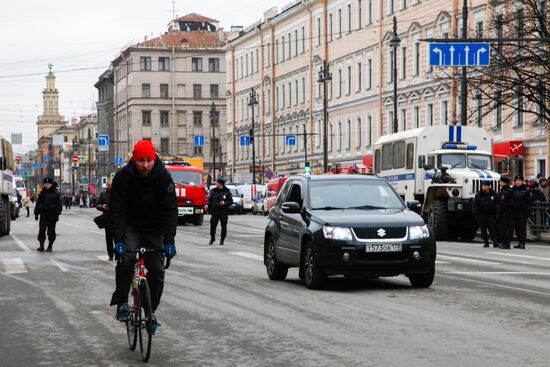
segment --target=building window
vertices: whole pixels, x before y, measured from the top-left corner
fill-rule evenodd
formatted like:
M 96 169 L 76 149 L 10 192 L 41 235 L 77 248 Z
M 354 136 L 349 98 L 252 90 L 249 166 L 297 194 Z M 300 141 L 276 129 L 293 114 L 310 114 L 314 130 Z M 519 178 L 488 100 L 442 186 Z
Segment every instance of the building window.
M 332 41 L 333 39 L 333 14 L 331 13 L 328 18 L 329 25 L 329 41 Z
M 319 18 L 317 18 L 317 46 L 320 46 L 321 44 L 321 19 Z
M 169 98 L 169 89 L 168 84 L 160 84 L 160 98 Z
M 316 146 L 318 149 L 321 145 L 322 137 L 322 131 L 321 122 L 319 119 L 317 122 L 317 133 Z
M 356 4 L 357 10 L 356 8 L 357 14 L 357 25 L 356 29 L 360 29 L 362 26 L 362 0 L 357 0 Z
M 285 109 L 286 107 L 286 93 L 285 86 L 283 83 L 282 88 L 282 109 Z
M 169 111 L 160 111 L 160 124 L 163 126 L 168 126 L 169 124 Z
M 370 26 L 373 22 L 372 14 L 373 12 L 373 0 L 368 0 L 368 23 Z
M 390 15 L 392 15 L 394 12 L 394 0 L 387 0 L 388 6 L 387 14 Z
M 356 147 L 359 148 L 361 147 L 362 131 L 362 123 L 361 118 L 357 118 L 356 125 L 356 130 L 355 134 L 356 138 Z
M 369 58 L 367 61 L 367 90 L 371 90 L 372 88 L 372 59 Z
M 301 52 L 304 53 L 306 48 L 305 33 L 305 28 L 303 25 L 301 28 L 301 43 L 302 47 L 301 48 Z
M 333 144 L 333 127 L 332 122 L 329 127 L 328 140 L 327 145 L 328 143 L 328 151 L 331 152 L 332 152 Z
M 210 98 L 219 98 L 219 86 L 216 84 L 211 84 L 210 87 Z
M 306 83 L 305 78 L 302 78 L 302 96 L 301 103 L 304 104 L 305 104 L 306 94 Z
M 407 129 L 407 118 L 406 109 L 401 109 L 401 131 L 406 131 Z
M 419 121 L 420 117 L 419 110 L 419 106 L 414 106 L 413 109 L 413 128 L 419 128 Z
M 203 71 L 202 62 L 203 61 L 202 58 L 192 58 L 192 71 L 195 72 L 201 72 Z M 242 72 L 241 75 L 242 77 Z M 241 61 L 242 63 L 242 60 Z
M 337 97 L 340 98 L 342 94 L 342 82 L 343 84 L 342 75 L 342 70 L 340 69 L 338 69 L 338 82 Z
M 219 58 L 209 58 L 209 72 L 218 72 L 220 71 L 220 67 Z
M 193 87 L 193 98 L 196 99 L 201 99 L 202 97 L 202 85 L 198 84 L 194 84 Z
M 194 154 L 197 155 L 203 155 L 203 146 L 194 146 Z
M 516 91 L 515 93 L 516 95 L 516 107 L 515 105 L 516 111 L 516 117 L 515 126 L 518 127 L 522 127 L 524 122 L 524 114 L 523 91 L 523 87 L 519 84 L 515 87 Z
M 151 57 L 140 57 L 140 70 L 143 71 L 150 71 L 152 63 L 151 62 Z
M 287 35 L 288 39 L 288 58 L 286 59 L 291 59 L 292 57 L 292 41 L 291 34 L 290 31 Z
M 275 40 L 274 49 L 274 64 L 278 64 L 278 49 L 279 47 L 278 40 Z
M 236 58 L 235 63 L 235 72 L 236 76 L 235 77 L 236 80 L 239 80 L 239 60 L 240 59 Z
M 294 30 L 294 34 L 295 50 L 295 56 L 297 56 L 299 52 L 299 45 L 298 30 Z
M 406 0 L 401 0 L 401 10 L 403 10 L 407 8 L 407 4 Z
M 280 88 L 276 87 L 275 92 L 275 111 L 278 111 L 279 109 L 279 89 Z
M 194 126 L 202 126 L 202 111 L 193 111 L 193 122 Z
M 419 42 L 415 42 L 414 47 L 414 76 L 418 76 L 419 75 L 420 67 L 420 44 Z
M 372 117 L 370 114 L 367 118 L 366 140 L 366 146 L 369 147 L 372 145 Z
M 394 49 L 392 47 L 389 51 L 389 60 L 388 77 L 389 83 L 393 82 L 393 76 L 394 60 L 394 56 L 393 58 L 394 53 Z
M 256 62 L 256 70 L 255 68 L 256 74 L 259 70 L 259 49 L 257 49 L 255 50 Z
M 352 70 L 351 66 L 347 66 L 347 79 L 346 94 L 348 97 L 351 93 L 352 79 Z
M 407 48 L 405 47 L 401 47 L 401 79 L 406 79 L 407 61 Z
M 340 9 L 339 8 L 337 12 L 338 14 L 338 38 L 341 38 L 342 36 L 342 10 Z
M 248 54 L 246 54 L 245 57 L 245 72 L 244 76 L 247 77 L 249 74 L 249 63 Z
M 351 149 L 351 121 L 349 120 L 348 119 L 346 129 L 347 127 L 346 136 L 346 149 L 349 150 Z
M 282 36 L 281 43 L 281 62 L 284 62 L 285 60 L 285 38 L 286 37 Z
M 342 147 L 342 126 L 341 122 L 338 122 L 338 132 L 337 149 L 339 151 L 341 151 Z
M 161 138 L 160 141 L 161 142 L 160 146 L 160 150 L 161 152 L 166 154 L 169 153 L 169 138 Z
M 267 67 L 270 67 L 271 63 L 270 55 L 271 53 L 271 44 L 269 43 L 267 43 L 266 52 L 266 58 L 265 63 Z
M 299 84 L 298 80 L 295 80 L 295 102 L 294 104 L 295 106 L 298 105 L 299 101 Z
M 347 4 L 347 32 L 348 34 L 351 33 L 352 29 L 352 13 L 351 4 Z
M 448 102 L 447 100 L 443 100 L 441 103 L 441 125 L 447 125 L 449 124 L 448 111 Z
M 169 71 L 170 69 L 170 61 L 169 57 L 159 57 L 158 60 L 159 67 L 159 71 Z
M 292 99 L 293 101 L 292 94 L 292 83 L 290 82 L 288 82 L 288 86 L 289 100 L 289 109 L 292 105 Z
M 484 22 L 482 21 L 477 21 L 476 24 L 476 37 L 479 38 L 483 38 L 484 32 Z
M 142 84 L 142 97 L 145 98 L 150 98 L 151 96 L 151 88 L 150 84 Z
M 434 125 L 433 114 L 433 103 L 429 103 L 427 104 L 426 113 L 426 126 L 432 126 Z
M 142 122 L 144 126 L 150 126 L 151 124 L 151 111 L 142 111 Z

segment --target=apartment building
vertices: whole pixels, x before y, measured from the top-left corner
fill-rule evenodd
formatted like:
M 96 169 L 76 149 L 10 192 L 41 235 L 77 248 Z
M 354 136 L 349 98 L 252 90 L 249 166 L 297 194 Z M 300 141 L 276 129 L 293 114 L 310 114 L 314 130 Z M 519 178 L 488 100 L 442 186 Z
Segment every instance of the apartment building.
M 279 11 L 275 8 L 264 13 L 263 20 L 231 35 L 227 44 L 227 119 L 229 165 L 236 181 L 250 181 L 252 147 L 240 145 L 240 137 L 249 135 L 250 128 L 254 128 L 257 165 L 264 169 L 264 179 L 276 174 L 290 174 L 302 172 L 307 158 L 314 171 L 321 172 L 323 164 L 323 84 L 318 82 L 318 74 L 323 61 L 327 59 L 333 80 L 327 83 L 328 105 L 328 148 L 329 166 L 363 168 L 372 164 L 372 145 L 381 135 L 391 133 L 393 117 L 397 114 L 399 131 L 425 126 L 460 123 L 459 82 L 442 80 L 443 70 L 429 66 L 427 38 L 454 38 L 461 33 L 462 0 L 304 0 L 293 2 Z M 512 174 L 522 173 L 529 175 L 547 171 L 545 133 L 537 130 L 530 116 L 521 117 L 519 124 L 503 118 L 504 106 L 499 106 L 483 113 L 475 112 L 476 106 L 483 106 L 482 101 L 469 91 L 467 124 L 483 126 L 492 132 L 500 153 L 513 159 Z M 473 0 L 469 2 L 468 28 L 474 35 L 492 37 L 485 29 L 495 11 L 505 11 L 501 8 L 488 8 L 487 1 Z M 397 51 L 397 111 L 393 111 L 393 50 L 390 45 L 394 15 L 397 19 L 397 34 L 401 41 Z M 248 98 L 251 90 L 255 90 L 259 102 L 254 111 L 254 127 Z M 297 145 L 288 145 L 285 135 L 296 135 Z M 522 151 L 512 150 L 518 143 L 525 147 Z
M 225 125 L 218 122 L 225 120 L 225 73 L 224 52 L 225 33 L 216 20 L 193 13 L 170 21 L 167 32 L 160 36 L 126 48 L 112 63 L 114 74 L 114 135 L 111 139 L 114 145 L 115 155 L 123 157 L 125 161 L 130 157 L 134 144 L 141 139 L 150 139 L 161 154 L 184 156 L 194 155 L 203 157 L 206 169 L 211 166 L 214 151 L 218 162 L 227 160 L 222 147 L 220 136 L 225 138 Z M 214 129 L 211 124 L 210 111 L 213 103 L 218 114 Z M 194 144 L 194 136 L 203 136 L 205 144 L 200 146 Z

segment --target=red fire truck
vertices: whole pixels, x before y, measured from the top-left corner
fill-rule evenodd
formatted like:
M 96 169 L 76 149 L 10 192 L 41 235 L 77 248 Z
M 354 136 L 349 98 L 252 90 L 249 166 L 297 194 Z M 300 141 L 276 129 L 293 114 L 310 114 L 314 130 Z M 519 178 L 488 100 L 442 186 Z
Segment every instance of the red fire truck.
M 174 182 L 178 205 L 178 215 L 180 223 L 192 223 L 197 226 L 202 225 L 205 212 L 206 198 L 206 190 L 203 178 L 203 169 L 200 167 L 192 166 L 188 161 L 164 161 L 166 168 L 172 176 Z

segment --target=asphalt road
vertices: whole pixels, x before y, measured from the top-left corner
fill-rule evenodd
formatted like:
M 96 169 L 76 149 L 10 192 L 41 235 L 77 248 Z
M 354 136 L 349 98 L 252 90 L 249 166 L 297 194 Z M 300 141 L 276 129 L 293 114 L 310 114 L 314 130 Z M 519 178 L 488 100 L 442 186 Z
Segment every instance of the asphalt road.
M 201 227 L 179 226 L 177 237 L 178 255 L 168 273 L 159 318 L 162 325 L 153 340 L 153 351 L 149 365 L 157 366 L 550 366 L 550 246 L 528 244 L 526 250 L 483 249 L 480 243 L 439 243 L 436 279 L 431 289 L 413 290 L 404 276 L 365 281 L 332 278 L 324 291 L 308 291 L 300 281 L 296 270 L 291 270 L 285 282 L 272 282 L 267 278 L 262 261 L 262 240 L 266 217 L 245 215 L 230 217 L 229 234 L 225 247 L 208 246 L 208 221 Z M 127 366 L 141 363 L 139 353 L 128 350 L 124 326 L 114 319 L 114 308 L 108 306 L 114 283 L 114 264 L 107 261 L 103 233 L 90 221 L 97 212 L 92 209 L 73 209 L 63 214 L 58 225 L 58 238 L 52 254 L 35 252 L 37 224 L 33 218 L 21 218 L 12 224 L 12 235 L 0 238 L 0 366 Z

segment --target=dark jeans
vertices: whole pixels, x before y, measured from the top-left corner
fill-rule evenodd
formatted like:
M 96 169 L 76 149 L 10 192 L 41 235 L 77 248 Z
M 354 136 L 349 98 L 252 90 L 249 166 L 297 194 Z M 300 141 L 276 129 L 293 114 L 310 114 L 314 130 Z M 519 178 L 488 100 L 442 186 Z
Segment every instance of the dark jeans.
M 528 213 L 527 212 L 519 211 L 514 211 L 513 214 L 513 222 L 516 235 L 517 239 L 520 244 L 525 244 L 526 240 L 527 222 Z
M 145 265 L 148 271 L 146 275 L 150 289 L 152 308 L 153 312 L 157 309 L 163 292 L 165 271 L 164 268 L 165 256 L 162 251 L 161 253 L 147 253 L 143 255 L 145 261 Z M 113 293 L 110 306 L 128 302 L 128 296 L 130 291 L 133 268 L 136 261 L 136 254 L 125 254 L 117 264 L 116 269 L 116 289 Z M 127 248 L 148 247 L 146 248 L 160 249 L 164 249 L 163 240 L 164 236 L 161 234 L 151 234 L 141 233 L 127 224 L 123 241 Z
M 499 239 L 504 246 L 509 246 L 512 241 L 513 237 L 514 229 L 514 221 L 512 212 L 504 212 L 499 214 L 497 226 L 499 235 Z
M 210 236 L 212 240 L 215 239 L 215 238 L 218 222 L 221 222 L 221 241 L 224 241 L 226 237 L 227 233 L 227 228 L 228 216 L 227 212 L 223 211 L 221 212 L 214 212 L 211 214 L 210 227 Z
M 39 227 L 38 240 L 41 243 L 45 242 L 46 236 L 46 231 L 49 243 L 49 244 L 53 244 L 56 238 L 56 233 L 55 229 L 58 218 L 57 214 L 53 213 L 45 213 L 40 215 L 39 223 Z
M 478 218 L 478 223 L 480 227 L 480 230 L 482 238 L 485 243 L 488 243 L 489 238 L 495 242 L 497 241 L 496 230 L 496 215 L 490 214 L 479 214 L 477 220 Z
M 26 207 L 27 216 L 25 217 L 29 217 L 30 215 L 30 208 L 28 207 Z
M 113 248 L 114 244 L 114 240 L 111 227 L 106 225 L 105 230 L 106 247 L 109 258 L 113 258 L 114 253 Z M 118 255 L 114 256 L 118 259 Z

